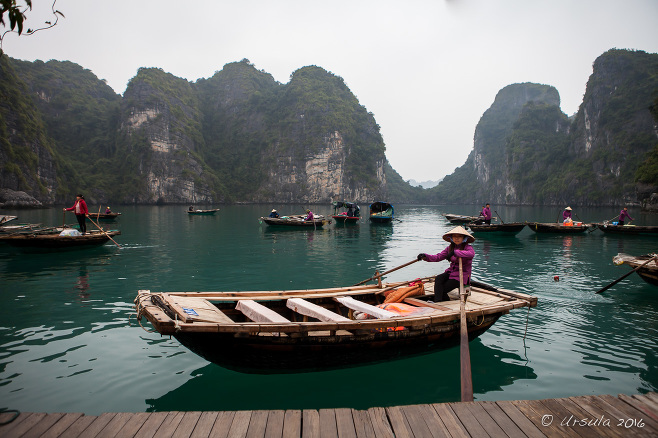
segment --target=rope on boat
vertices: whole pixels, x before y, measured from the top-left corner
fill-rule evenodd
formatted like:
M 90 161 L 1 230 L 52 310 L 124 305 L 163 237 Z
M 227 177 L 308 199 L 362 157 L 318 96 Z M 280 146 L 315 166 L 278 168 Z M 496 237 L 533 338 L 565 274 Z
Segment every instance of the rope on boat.
M 485 319 L 484 310 L 481 309 L 481 313 L 482 319 L 480 323 L 478 325 L 477 321 L 477 317 L 474 319 L 469 319 L 470 322 L 477 327 L 481 326 L 484 323 Z

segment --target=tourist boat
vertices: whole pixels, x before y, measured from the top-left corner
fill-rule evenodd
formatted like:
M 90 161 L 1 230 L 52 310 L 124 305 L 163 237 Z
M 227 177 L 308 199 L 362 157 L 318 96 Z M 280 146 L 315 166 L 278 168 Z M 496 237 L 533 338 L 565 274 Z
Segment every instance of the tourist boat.
M 331 224 L 331 220 L 328 220 L 321 215 L 315 215 L 313 220 L 307 221 L 305 219 L 306 215 L 294 215 L 290 216 L 282 216 L 278 218 L 262 217 L 258 220 L 262 223 L 263 222 L 270 226 L 295 227 L 311 228 L 315 229 L 320 228 L 327 224 Z
M 650 284 L 658 286 L 658 266 L 655 259 L 647 263 L 645 263 L 654 257 L 654 254 L 648 255 L 634 256 L 622 253 L 618 253 L 613 259 L 613 263 L 617 265 L 626 264 L 633 269 L 637 268 L 642 265 L 644 265 L 636 271 L 643 280 Z
M 641 235 L 658 235 L 658 226 L 640 226 L 627 224 L 625 225 L 617 225 L 610 223 L 598 223 L 593 225 L 595 226 L 603 232 L 607 234 Z
M 355 203 L 349 202 L 333 202 L 334 211 L 334 215 L 331 216 L 336 224 L 355 224 L 359 222 L 360 218 L 360 210 L 359 206 Z M 341 208 L 348 210 L 341 213 L 337 212 Z M 352 215 L 348 215 L 351 210 Z
M 60 235 L 65 232 L 74 229 L 62 229 L 54 228 L 47 231 L 41 231 L 23 232 L 14 234 L 0 235 L 0 242 L 4 242 L 14 247 L 27 248 L 57 249 L 81 247 L 85 247 L 105 244 L 110 238 L 122 234 L 117 230 L 102 232 L 98 230 L 94 230 L 83 235 Z
M 369 208 L 370 214 L 369 218 L 371 222 L 378 223 L 391 223 L 394 217 L 394 207 L 390 204 L 385 202 L 377 201 L 372 203 Z
M 484 220 L 482 216 L 472 216 L 452 214 L 442 214 L 448 221 L 454 224 L 465 224 L 470 223 L 479 224 L 483 223 Z
M 220 209 L 216 208 L 218 209 L 197 210 L 187 210 L 188 215 L 214 215 Z
M 546 223 L 530 222 L 526 222 L 526 224 L 529 228 L 538 233 L 572 234 L 579 233 L 583 232 L 589 229 L 590 225 L 580 222 L 573 222 L 573 225 L 565 225 L 562 223 Z
M 526 225 L 525 223 L 503 223 L 499 224 L 490 224 L 492 225 L 482 224 L 477 225 L 475 224 L 468 224 L 467 227 L 471 230 L 476 233 L 483 232 L 489 233 L 490 232 L 504 234 L 515 234 L 521 231 Z
M 233 370 L 252 373 L 289 373 L 340 368 L 385 361 L 426 353 L 458 345 L 460 338 L 460 299 L 435 303 L 427 300 L 433 297 L 433 279 L 427 278 L 410 282 L 384 283 L 314 290 L 220 292 L 155 292 L 140 290 L 135 300 L 138 322 L 144 316 L 160 334 L 173 336 L 183 345 L 207 360 Z M 536 297 L 472 281 L 466 305 L 468 333 L 471 340 L 482 334 L 503 315 L 516 308 L 536 306 Z M 391 293 L 404 302 L 381 304 Z
M 89 214 L 88 212 L 88 217 L 93 220 L 109 221 L 113 221 L 117 219 L 121 214 L 122 213 L 114 213 L 116 212 L 108 213 L 94 213 L 90 212 Z

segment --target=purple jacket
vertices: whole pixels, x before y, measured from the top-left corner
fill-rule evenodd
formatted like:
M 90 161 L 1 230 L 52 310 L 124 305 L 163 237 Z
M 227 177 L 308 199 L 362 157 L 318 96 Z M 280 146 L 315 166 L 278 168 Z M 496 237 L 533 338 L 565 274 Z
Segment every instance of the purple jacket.
M 485 220 L 491 220 L 492 218 L 492 216 L 490 208 L 486 208 L 486 207 L 482 209 L 481 213 L 482 217 L 483 215 Z
M 620 221 L 625 221 L 625 218 L 627 218 L 631 220 L 632 221 L 633 219 L 627 211 L 622 209 L 620 213 L 619 220 Z
M 455 247 L 454 254 L 450 261 L 450 266 L 443 272 L 450 272 L 449 278 L 459 281 L 459 258 L 462 257 L 462 267 L 464 284 L 468 284 L 469 282 L 472 269 L 472 260 L 475 254 L 473 247 L 471 245 L 462 243 L 462 244 L 458 246 L 462 248 Z M 441 252 L 435 255 L 425 254 L 427 262 L 438 262 L 447 259 L 450 248 L 450 245 Z
M 572 214 L 570 210 L 565 210 L 563 213 L 563 220 L 565 220 L 569 218 L 572 218 Z

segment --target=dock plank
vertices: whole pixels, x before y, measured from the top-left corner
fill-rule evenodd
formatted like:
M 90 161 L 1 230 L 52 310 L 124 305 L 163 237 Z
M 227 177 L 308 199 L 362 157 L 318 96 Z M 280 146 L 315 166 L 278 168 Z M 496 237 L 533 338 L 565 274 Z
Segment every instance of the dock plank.
M 331 409 L 319 409 L 319 422 L 320 438 L 338 438 L 338 431 L 337 427 L 335 410 Z
M 446 425 L 439 416 L 436 411 L 432 406 L 428 405 L 418 405 L 417 408 L 419 413 L 423 418 L 432 434 L 432 438 L 451 438 L 452 436 L 448 430 Z
M 128 420 L 119 431 L 116 436 L 120 436 L 133 437 L 140 430 L 149 417 L 149 413 L 142 412 L 138 413 L 132 414 Z
M 497 401 L 499 402 L 494 402 L 514 423 L 526 436 L 533 438 L 542 438 L 547 436 L 530 420 L 510 401 Z
M 467 438 L 470 436 L 459 419 L 455 414 L 448 406 L 447 404 L 433 404 L 432 407 L 450 432 L 451 436 L 455 438 Z
M 302 438 L 320 438 L 320 416 L 318 411 L 314 410 L 302 410 Z
M 22 437 L 29 438 L 34 438 L 39 437 L 52 427 L 53 427 L 56 422 L 63 417 L 64 413 L 52 413 L 44 416 L 23 434 Z
M 583 418 L 582 416 L 577 413 L 571 412 L 567 409 L 555 399 L 545 399 L 537 401 L 546 407 L 553 417 L 553 422 L 554 424 L 566 429 L 574 429 L 578 435 L 584 438 L 599 438 L 601 435 L 601 431 L 596 430 L 592 427 L 579 427 L 575 422 Z
M 230 411 L 226 411 L 224 412 L 219 412 L 212 429 L 211 430 L 209 436 L 215 438 L 225 438 L 227 437 L 236 412 Z
M 354 419 L 353 418 L 352 409 L 346 408 L 339 408 L 335 410 L 336 425 L 338 436 L 341 438 L 357 438 Z
M 646 424 L 645 429 L 651 429 L 658 437 L 658 423 L 626 403 L 619 399 L 610 395 L 602 395 L 597 397 L 597 403 L 601 404 L 606 403 L 621 413 L 616 418 L 620 420 L 635 419 L 643 419 Z
M 141 428 L 135 433 L 135 438 L 153 438 L 160 427 L 168 416 L 168 412 L 155 412 L 150 414 L 147 420 L 143 423 Z
M 500 429 L 504 430 L 504 433 L 510 438 L 521 438 L 527 436 L 514 422 L 495 402 L 483 401 L 478 403 L 487 413 Z
M 397 406 L 387 407 L 386 412 L 391 425 L 391 427 L 396 438 L 413 438 L 413 433 L 411 430 L 407 420 L 401 409 L 401 407 Z
M 287 410 L 284 415 L 283 424 L 283 437 L 300 437 L 302 434 L 302 415 L 301 411 L 297 410 Z
M 96 436 L 99 438 L 111 438 L 117 435 L 123 426 L 127 423 L 132 414 L 124 412 L 115 414 L 112 418 L 100 431 Z
M 401 406 L 400 409 L 406 420 L 406 424 L 407 424 L 413 436 L 417 436 L 432 437 L 433 435 L 427 423 L 419 411 L 419 406 L 415 405 L 409 406 Z
M 367 411 L 353 410 L 352 413 L 357 438 L 374 438 L 376 437 L 373 425 L 369 415 Z
M 268 411 L 260 410 L 252 411 L 252 413 L 249 422 L 249 426 L 246 434 L 246 438 L 259 438 L 265 435 L 266 426 L 268 417 Z
M 471 437 L 478 438 L 487 438 L 490 436 L 479 422 L 477 418 L 470 412 L 469 406 L 475 402 L 465 402 L 463 403 L 448 403 L 449 407 L 455 414 Z
M 43 438 L 53 438 L 58 437 L 62 434 L 84 414 L 81 413 L 66 413 L 51 427 L 40 435 Z
M 159 438 L 170 438 L 173 434 L 180 423 L 186 412 L 173 411 L 168 413 L 158 429 L 155 435 Z
M 104 413 L 95 418 L 88 426 L 88 427 L 83 430 L 79 436 L 82 438 L 93 438 L 99 435 L 103 429 L 117 414 L 115 413 Z
M 374 430 L 377 437 L 393 438 L 394 436 L 392 428 L 386 416 L 386 412 L 384 408 L 371 408 L 367 410 Z
M 13 436 L 20 436 L 24 434 L 36 424 L 44 418 L 48 414 L 42 413 L 21 413 L 13 422 L 8 425 L 2 427 L 1 431 L 5 434 Z
M 252 412 L 253 411 L 236 411 L 227 436 L 229 438 L 241 438 L 245 436 L 247 432 Z
M 202 412 L 191 435 L 191 438 L 205 438 L 209 436 L 212 429 L 219 414 L 218 412 Z
M 619 394 L 618 398 L 644 414 L 648 416 L 655 421 L 658 422 L 658 413 L 652 411 L 651 407 L 642 401 L 624 394 Z

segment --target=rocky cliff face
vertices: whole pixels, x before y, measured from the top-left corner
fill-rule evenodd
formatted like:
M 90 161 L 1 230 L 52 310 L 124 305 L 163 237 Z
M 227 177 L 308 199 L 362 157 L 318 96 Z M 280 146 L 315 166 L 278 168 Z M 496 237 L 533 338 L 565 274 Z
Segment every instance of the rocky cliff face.
M 45 130 L 40 114 L 30 97 L 29 91 L 8 61 L 6 56 L 1 56 L 0 64 L 0 188 L 4 189 L 0 195 L 0 205 L 5 206 L 35 207 L 53 203 L 58 186 L 55 161 L 49 140 L 44 134 Z
M 123 98 L 120 131 L 124 139 L 124 152 L 137 158 L 135 172 L 142 177 L 143 185 L 124 197 L 122 201 L 144 204 L 165 203 L 198 203 L 207 204 L 223 201 L 213 189 L 214 179 L 204 167 L 204 163 L 197 152 L 202 145 L 199 104 L 193 89 L 187 81 L 172 76 L 157 69 L 141 69 L 129 85 Z

